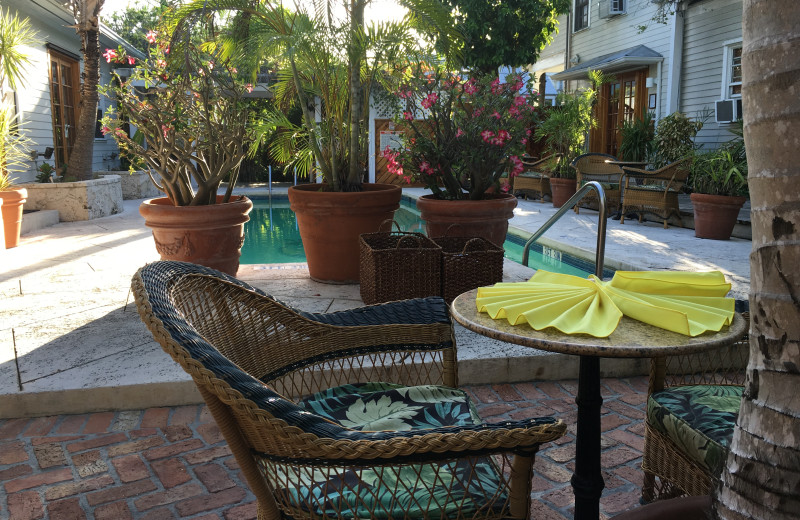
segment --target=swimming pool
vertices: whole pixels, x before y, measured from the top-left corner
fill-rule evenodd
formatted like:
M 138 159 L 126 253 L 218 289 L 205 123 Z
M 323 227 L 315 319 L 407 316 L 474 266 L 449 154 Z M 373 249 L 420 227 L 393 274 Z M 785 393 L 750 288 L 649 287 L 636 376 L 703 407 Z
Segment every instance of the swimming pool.
M 301 239 L 294 214 L 290 209 L 287 197 L 273 196 L 272 199 L 251 197 L 254 207 L 250 214 L 250 221 L 245 224 L 245 239 L 240 264 L 264 264 L 301 263 L 306 261 Z M 594 273 L 594 263 L 539 244 L 534 244 L 530 251 L 529 266 L 535 269 L 540 269 L 583 277 Z M 403 231 L 425 232 L 425 226 L 416 209 L 414 199 L 403 196 L 400 209 L 395 213 L 395 219 Z M 520 264 L 523 248 L 527 238 L 509 233 L 504 245 L 506 257 Z M 603 278 L 608 279 L 613 275 L 613 271 L 606 269 Z

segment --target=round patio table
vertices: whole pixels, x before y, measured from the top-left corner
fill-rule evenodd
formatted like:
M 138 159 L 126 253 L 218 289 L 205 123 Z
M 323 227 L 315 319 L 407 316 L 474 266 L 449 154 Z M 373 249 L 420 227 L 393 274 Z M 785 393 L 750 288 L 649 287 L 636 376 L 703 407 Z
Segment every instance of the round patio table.
M 599 516 L 599 502 L 604 486 L 600 463 L 601 419 L 600 410 L 603 402 L 600 387 L 599 358 L 604 357 L 652 358 L 695 353 L 736 343 L 745 332 L 746 322 L 741 315 L 735 313 L 733 323 L 719 332 L 708 332 L 696 337 L 690 337 L 648 325 L 624 316 L 615 331 L 605 339 L 582 334 L 568 335 L 553 328 L 537 331 L 527 324 L 512 326 L 505 319 L 493 320 L 485 313 L 478 313 L 475 301 L 477 293 L 476 289 L 457 296 L 451 306 L 451 313 L 456 322 L 468 329 L 491 338 L 542 350 L 580 356 L 577 403 L 578 407 L 575 472 L 571 480 L 575 496 L 575 520 L 597 520 Z

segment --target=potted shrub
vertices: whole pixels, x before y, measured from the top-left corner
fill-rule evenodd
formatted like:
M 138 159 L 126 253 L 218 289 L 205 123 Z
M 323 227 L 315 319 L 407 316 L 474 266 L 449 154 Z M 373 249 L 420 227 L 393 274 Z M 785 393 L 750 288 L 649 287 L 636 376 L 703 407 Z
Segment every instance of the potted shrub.
M 619 148 L 620 160 L 630 162 L 647 162 L 654 152 L 655 148 L 654 122 L 652 113 L 646 112 L 641 119 L 636 118 L 632 121 L 624 121 L 620 129 L 621 137 L 621 142 Z
M 240 251 L 244 238 L 243 226 L 253 205 L 247 197 L 232 195 L 239 167 L 253 141 L 248 102 L 242 97 L 251 88 L 219 54 L 206 52 L 187 42 L 172 56 L 166 43 L 152 31 L 147 34 L 150 45 L 148 60 L 138 61 L 125 55 L 124 49 L 106 50 L 104 55 L 108 61 L 136 65 L 127 80 L 117 76 L 117 83 L 104 88 L 104 93 L 117 101 L 117 111 L 109 109 L 103 120 L 103 131 L 113 135 L 122 153 L 145 162 L 152 182 L 167 196 L 144 201 L 139 208 L 147 226 L 152 228 L 156 247 L 162 259 L 180 260 L 201 264 L 235 275 L 238 270 Z M 137 132 L 131 137 L 124 128 L 125 123 L 135 126 Z M 217 194 L 222 181 L 228 181 L 225 194 Z
M 550 184 L 553 207 L 561 207 L 577 190 L 576 172 L 570 165 L 575 158 L 582 153 L 587 133 L 594 123 L 592 115 L 592 108 L 596 94 L 594 89 L 585 89 L 569 93 L 560 93 L 556 99 L 556 104 L 554 108 L 546 112 L 547 117 L 537 125 L 535 137 L 546 141 L 548 148 L 554 153 L 560 155 L 558 161 L 550 173 Z
M 0 8 L 0 214 L 4 235 L 4 248 L 10 248 L 18 246 L 21 227 L 23 206 L 28 192 L 23 188 L 17 188 L 12 184 L 11 172 L 16 169 L 26 169 L 30 156 L 28 150 L 30 142 L 18 125 L 15 105 L 13 96 L 7 96 L 3 86 L 7 84 L 15 90 L 23 79 L 26 66 L 30 63 L 29 57 L 22 53 L 22 49 L 36 44 L 36 36 L 27 18 L 21 19 Z
M 452 225 L 458 226 L 451 234 L 482 237 L 500 246 L 504 242 L 509 220 L 517 203 L 515 197 L 508 193 L 513 178 L 525 169 L 521 160 L 534 116 L 534 97 L 520 94 L 527 78 L 517 74 L 508 75 L 503 83 L 499 77 L 477 76 L 464 78 L 437 66 L 427 71 L 424 66 L 416 66 L 392 98 L 397 111 L 396 124 L 405 130 L 401 137 L 402 146 L 395 150 L 388 148 L 383 151 L 390 172 L 422 183 L 433 192 L 418 199 L 417 204 L 430 236 L 445 236 Z
M 365 2 L 341 2 L 330 1 L 309 12 L 302 4 L 294 4 L 297 11 L 291 12 L 278 2 L 239 0 L 220 2 L 193 0 L 182 6 L 174 20 L 178 35 L 199 16 L 238 13 L 236 35 L 225 43 L 231 48 L 247 49 L 248 67 L 258 66 L 264 58 L 279 59 L 280 67 L 273 90 L 277 107 L 262 127 L 265 133 L 278 133 L 271 147 L 273 155 L 303 173 L 321 176 L 322 183 L 289 187 L 290 206 L 296 214 L 311 277 L 316 280 L 337 283 L 357 283 L 359 276 L 359 235 L 375 231 L 399 206 L 401 191 L 398 186 L 364 183 L 368 159 L 368 121 L 370 96 L 373 85 L 387 80 L 397 63 L 418 52 L 419 40 L 413 35 L 411 19 L 364 24 Z M 440 2 L 426 1 L 417 5 L 421 14 L 437 13 L 424 20 L 449 20 L 449 10 Z M 293 103 L 302 108 L 303 120 L 298 128 L 284 114 Z M 452 33 L 452 28 L 443 23 L 442 35 Z
M 744 141 L 738 138 L 721 145 L 718 149 L 708 152 L 694 154 L 689 183 L 693 191 L 690 195 L 694 213 L 695 237 L 719 240 L 728 240 L 736 224 L 739 211 L 745 202 L 748 193 L 747 174 L 747 164 Z

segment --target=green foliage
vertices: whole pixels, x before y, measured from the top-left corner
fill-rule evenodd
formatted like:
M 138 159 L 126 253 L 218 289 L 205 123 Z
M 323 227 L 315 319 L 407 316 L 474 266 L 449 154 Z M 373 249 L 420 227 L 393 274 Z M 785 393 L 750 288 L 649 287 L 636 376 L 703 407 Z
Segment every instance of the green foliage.
M 557 31 L 557 16 L 568 12 L 571 4 L 571 0 L 511 0 L 500 2 L 491 2 L 484 0 L 446 0 L 453 10 L 458 26 L 464 37 L 464 63 L 467 67 L 477 69 L 487 73 L 494 73 L 502 66 L 517 67 L 535 63 L 541 50 L 552 41 L 552 34 Z
M 46 162 L 41 165 L 37 169 L 39 173 L 36 176 L 36 182 L 43 183 L 48 183 L 53 181 L 52 176 L 55 169 L 48 163 Z
M 389 171 L 402 176 L 409 181 L 412 177 L 424 183 L 438 199 L 483 199 L 491 186 L 498 187 L 502 175 L 507 171 L 512 177 L 522 172 L 524 168 L 519 156 L 523 154 L 534 116 L 534 96 L 523 96 L 519 94 L 528 79 L 518 74 L 510 74 L 505 78 L 506 82 L 485 75 L 464 79 L 443 69 L 427 72 L 422 68 L 414 69 L 393 98 L 396 114 L 395 120 L 398 127 L 406 130 L 402 135 L 403 145 L 397 153 L 385 148 L 383 155 L 387 158 Z M 424 116 L 425 120 L 414 119 Z
M 569 93 L 558 93 L 555 106 L 546 112 L 546 118 L 538 124 L 535 134 L 537 138 L 544 139 L 549 150 L 561 156 L 555 168 L 551 173 L 553 177 L 570 178 L 575 178 L 575 171 L 569 166 L 573 159 L 582 153 L 588 132 L 595 124 L 592 114 L 596 93 L 595 89 L 584 89 Z
M 748 196 L 748 174 L 745 144 L 741 138 L 736 138 L 725 143 L 715 150 L 695 153 L 690 174 L 689 183 L 694 192 L 713 195 L 738 196 Z
M 151 30 L 156 30 L 159 26 L 162 17 L 168 6 L 167 0 L 161 0 L 159 6 L 153 6 L 137 1 L 132 5 L 128 5 L 123 12 L 114 12 L 109 17 L 104 19 L 111 29 L 136 48 L 144 53 L 148 50 L 149 44 L 145 36 Z
M 690 155 L 695 149 L 694 139 L 698 132 L 703 126 L 703 122 L 693 120 L 679 112 L 674 112 L 660 120 L 655 132 L 655 166 L 658 168 Z
M 619 150 L 622 161 L 646 161 L 652 155 L 655 148 L 655 142 L 653 114 L 648 112 L 644 114 L 643 118 L 630 121 L 624 121 L 620 130 L 622 141 Z

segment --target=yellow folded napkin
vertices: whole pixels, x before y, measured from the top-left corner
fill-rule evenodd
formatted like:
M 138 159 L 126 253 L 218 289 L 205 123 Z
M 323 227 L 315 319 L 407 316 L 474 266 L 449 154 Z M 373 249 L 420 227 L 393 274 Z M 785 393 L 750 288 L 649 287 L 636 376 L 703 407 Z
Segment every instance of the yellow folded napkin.
M 644 271 L 617 271 L 611 282 L 604 282 L 591 275 L 588 279 L 539 270 L 529 281 L 518 283 L 502 283 L 478 289 L 476 304 L 479 312 L 486 312 L 494 319 L 506 319 L 512 326 L 527 323 L 536 330 L 553 327 L 567 334 L 583 333 L 598 337 L 607 337 L 615 330 L 623 314 L 654 326 L 689 336 L 696 336 L 708 330 L 718 331 L 733 321 L 734 299 L 724 297 L 731 288 L 719 271 L 702 273 Z

